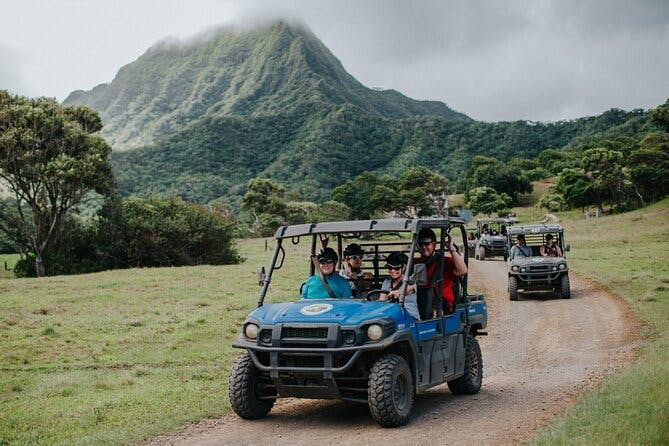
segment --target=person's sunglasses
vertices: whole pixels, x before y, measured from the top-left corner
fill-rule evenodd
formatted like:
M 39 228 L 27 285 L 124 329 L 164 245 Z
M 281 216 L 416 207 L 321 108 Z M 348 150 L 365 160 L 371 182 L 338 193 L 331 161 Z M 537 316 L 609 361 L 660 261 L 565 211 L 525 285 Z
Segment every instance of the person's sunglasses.
M 354 260 L 362 260 L 363 258 L 363 256 L 357 255 L 352 255 L 347 257 L 349 258 L 347 259 Z
M 336 263 L 334 262 L 336 261 L 329 259 L 320 259 L 319 262 L 319 264 L 323 265 L 330 264 Z
M 421 247 L 429 246 L 432 242 L 430 241 L 423 241 L 418 243 L 418 245 Z
M 390 270 L 401 270 L 402 266 L 388 265 L 387 264 L 387 269 Z

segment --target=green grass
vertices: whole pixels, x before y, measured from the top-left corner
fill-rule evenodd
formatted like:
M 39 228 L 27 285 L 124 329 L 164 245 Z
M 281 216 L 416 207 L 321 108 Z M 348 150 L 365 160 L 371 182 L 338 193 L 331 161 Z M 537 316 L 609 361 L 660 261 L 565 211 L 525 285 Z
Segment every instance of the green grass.
M 10 278 L 14 278 L 13 270 L 16 263 L 20 258 L 19 254 L 0 254 L 0 279 Z
M 240 242 L 240 248 L 247 261 L 242 265 L 122 270 L 78 276 L 5 280 L 0 280 L 0 444 L 127 444 L 176 429 L 186 423 L 228 413 L 227 381 L 231 363 L 238 352 L 230 347 L 246 314 L 255 307 L 258 290 L 256 268 L 269 260 L 274 243 L 269 241 L 270 251 L 264 252 L 264 240 Z M 289 257 L 284 267 L 285 275 L 277 275 L 272 288 L 273 295 L 294 299 L 307 270 L 300 256 L 289 256 L 297 248 L 288 244 Z
M 576 213 L 561 215 L 573 250 L 569 254 L 570 267 L 582 275 L 591 277 L 625 300 L 635 311 L 644 324 L 643 335 L 646 341 L 640 351 L 639 359 L 605 382 L 598 389 L 583 396 L 563 415 L 537 435 L 530 443 L 538 445 L 608 445 L 612 444 L 643 445 L 667 444 L 669 437 L 669 334 L 667 330 L 669 315 L 669 199 L 638 211 L 592 220 L 576 219 Z
M 256 266 L 267 264 L 274 244 L 265 253 L 264 240 L 240 241 L 240 250 L 247 260 L 242 265 L 121 270 L 79 276 L 0 280 L 0 444 L 128 444 L 175 430 L 187 423 L 228 413 L 227 380 L 230 367 L 237 352 L 230 347 L 246 314 L 254 308 L 258 292 Z M 582 220 L 578 212 L 560 214 L 573 250 L 569 253 L 570 265 L 578 273 L 595 278 L 627 301 L 645 323 L 645 343 L 638 360 L 586 396 L 532 440 L 534 444 L 659 444 L 669 438 L 667 410 L 669 403 L 669 336 L 666 329 L 669 318 L 668 200 L 642 210 L 595 220 Z M 297 291 L 308 270 L 303 256 L 290 255 L 307 248 L 287 243 L 287 263 L 274 277 L 269 300 L 297 298 Z M 518 209 L 520 219 L 531 221 L 537 211 L 532 208 Z

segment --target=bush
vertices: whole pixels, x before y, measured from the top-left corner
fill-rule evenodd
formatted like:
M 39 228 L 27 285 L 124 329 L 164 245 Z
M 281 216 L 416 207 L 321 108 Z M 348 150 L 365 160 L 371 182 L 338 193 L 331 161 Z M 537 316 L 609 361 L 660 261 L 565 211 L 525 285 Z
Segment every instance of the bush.
M 550 212 L 557 212 L 562 211 L 567 209 L 567 204 L 563 197 L 559 194 L 550 193 L 542 196 L 538 202 L 536 207 L 545 209 Z

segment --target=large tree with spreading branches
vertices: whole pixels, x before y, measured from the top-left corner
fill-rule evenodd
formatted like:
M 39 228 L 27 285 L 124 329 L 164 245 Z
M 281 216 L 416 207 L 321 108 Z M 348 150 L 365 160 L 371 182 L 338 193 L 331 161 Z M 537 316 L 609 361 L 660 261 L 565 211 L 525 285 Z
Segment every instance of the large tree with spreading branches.
M 11 95 L 6 91 L 0 91 L 0 184 L 6 196 L 0 203 L 0 228 L 26 256 L 34 255 L 36 272 L 39 278 L 45 274 L 44 258 L 50 243 L 58 232 L 68 211 L 81 202 L 82 198 L 92 190 L 105 195 L 113 189 L 115 184 L 111 164 L 111 148 L 99 134 L 103 125 L 97 113 L 84 106 L 63 107 L 53 99 L 45 98 L 34 99 Z

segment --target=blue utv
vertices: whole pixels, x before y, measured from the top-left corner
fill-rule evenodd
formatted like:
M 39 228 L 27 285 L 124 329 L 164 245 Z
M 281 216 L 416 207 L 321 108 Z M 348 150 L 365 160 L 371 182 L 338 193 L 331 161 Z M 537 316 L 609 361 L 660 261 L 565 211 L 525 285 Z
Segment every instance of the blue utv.
M 487 308 L 484 296 L 467 294 L 467 275 L 454 283 L 455 306 L 452 312 L 426 320 L 416 320 L 406 311 L 404 299 L 408 284 L 419 288 L 426 283 L 426 265 L 414 261 L 418 246 L 418 232 L 428 227 L 437 234 L 437 257 L 442 267 L 448 235 L 461 247 L 467 246 L 464 220 L 457 216 L 441 219 L 387 219 L 306 224 L 279 227 L 275 235 L 277 244 L 268 268 L 259 270 L 260 291 L 257 308 L 248 315 L 233 346 L 247 351 L 234 363 L 229 382 L 229 395 L 232 408 L 243 419 L 259 419 L 268 415 L 278 397 L 288 397 L 348 400 L 368 404 L 373 418 L 384 427 L 402 426 L 408 422 L 415 396 L 445 382 L 453 393 L 472 394 L 479 392 L 482 382 L 482 358 L 477 336 L 486 334 Z M 293 302 L 268 304 L 264 302 L 273 274 L 283 266 L 286 255 L 284 247 L 286 240 L 297 246 L 303 240 L 310 244 L 312 259 L 319 249 L 328 245 L 338 251 L 341 269 L 342 247 L 351 242 L 359 244 L 364 250 L 362 269 L 366 272 L 365 288 L 349 299 L 306 299 Z M 381 283 L 389 276 L 384 267 L 387 255 L 399 250 L 409 257 L 397 302 L 379 300 Z M 305 257 L 311 276 L 319 272 L 314 262 L 309 262 L 305 248 Z M 465 263 L 469 256 L 464 248 Z M 432 281 L 439 283 L 439 276 Z

